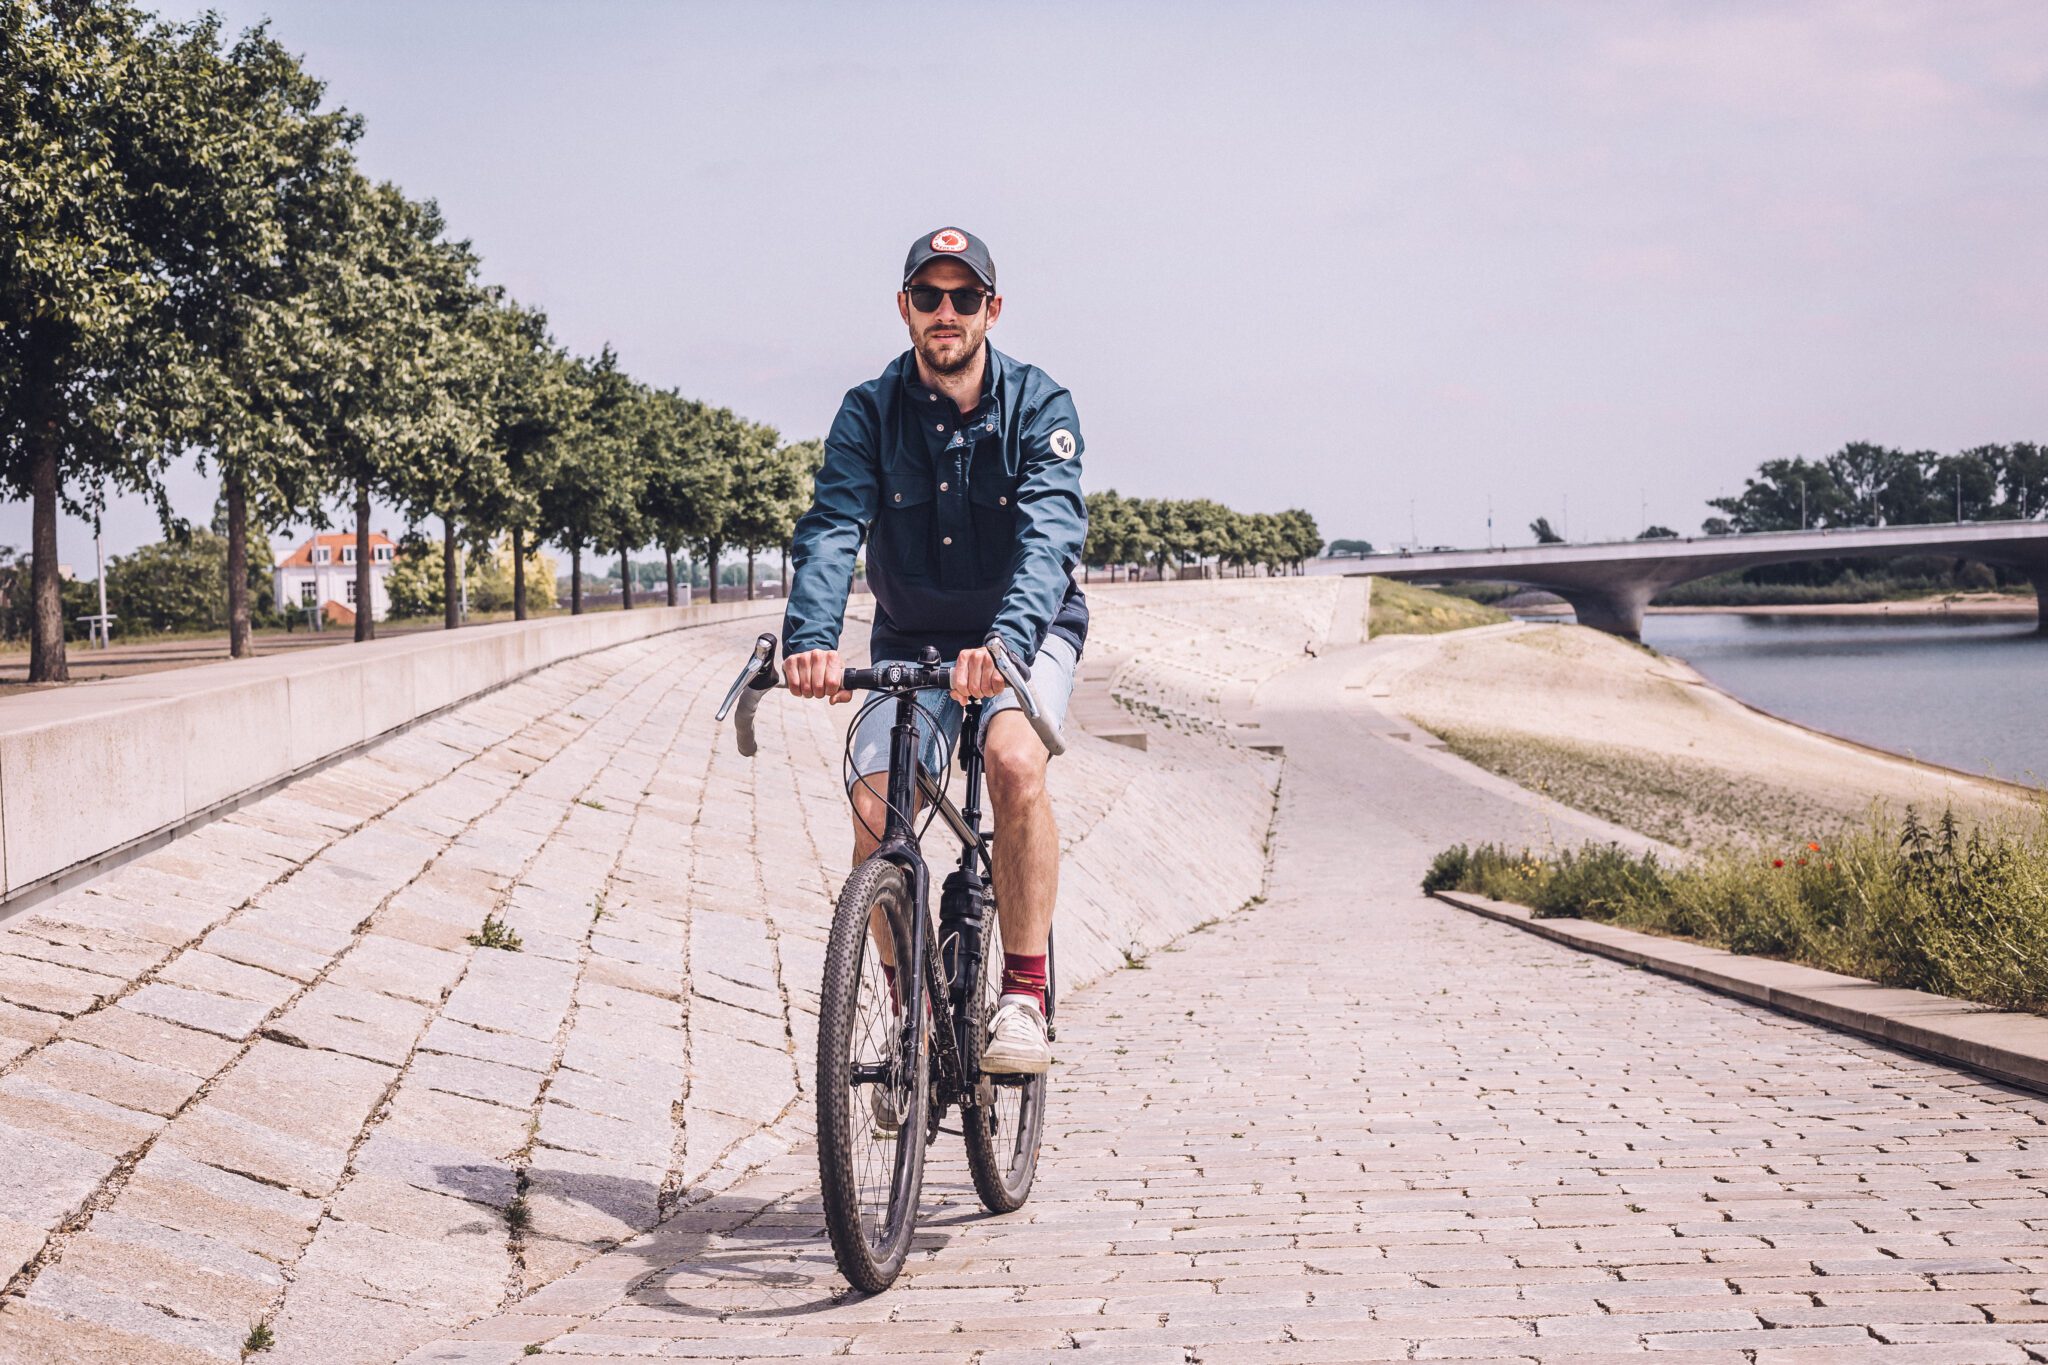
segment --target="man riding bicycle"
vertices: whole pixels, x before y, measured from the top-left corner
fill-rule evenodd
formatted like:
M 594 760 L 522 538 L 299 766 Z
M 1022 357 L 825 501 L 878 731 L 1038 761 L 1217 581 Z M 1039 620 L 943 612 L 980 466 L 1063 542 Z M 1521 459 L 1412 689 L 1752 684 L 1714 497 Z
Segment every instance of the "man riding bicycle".
M 1058 883 L 1058 835 L 1045 782 L 1048 753 L 1005 688 L 986 642 L 993 636 L 1029 666 L 1037 702 L 1056 724 L 1063 719 L 1087 629 L 1086 600 L 1072 577 L 1087 530 L 1079 482 L 1082 442 L 1071 396 L 1041 371 L 998 353 L 985 340 L 1003 305 L 986 245 L 962 229 L 948 226 L 917 240 L 909 251 L 896 304 L 913 344 L 875 379 L 849 390 L 830 431 L 812 505 L 795 526 L 792 581 L 784 624 L 785 675 L 791 695 L 846 702 L 838 640 L 857 555 L 867 540 L 867 579 L 876 603 L 869 651 L 874 662 L 916 660 L 927 645 L 956 661 L 950 695 L 931 698 L 937 728 L 919 736 L 922 762 L 935 781 L 958 733 L 965 702 L 988 697 L 981 736 L 997 830 L 992 864 L 1004 955 L 1000 1001 L 981 1060 L 984 1073 L 1040 1074 L 1051 1064 L 1044 1017 L 1047 953 Z M 863 716 L 851 742 L 855 867 L 873 854 L 885 822 L 891 715 L 875 707 Z

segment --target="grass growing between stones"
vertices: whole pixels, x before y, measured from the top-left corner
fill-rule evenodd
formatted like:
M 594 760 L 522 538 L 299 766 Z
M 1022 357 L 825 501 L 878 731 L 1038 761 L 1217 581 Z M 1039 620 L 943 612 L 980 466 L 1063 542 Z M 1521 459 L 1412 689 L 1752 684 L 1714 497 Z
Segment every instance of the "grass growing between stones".
M 477 933 L 468 936 L 467 940 L 472 946 L 515 952 L 523 950 L 523 939 L 496 914 L 487 914 Z
M 1429 727 L 1457 756 L 1524 787 L 1547 795 L 1563 804 L 1683 848 L 1700 848 L 1733 842 L 1745 844 L 1789 829 L 1828 835 L 1853 822 L 1850 812 L 1829 808 L 1793 790 L 1748 777 L 1738 779 L 1719 766 L 1695 759 L 1617 746 L 1576 743 L 1523 734 L 1445 726 Z
M 1464 598 L 1374 576 L 1370 582 L 1369 639 L 1390 634 L 1430 634 L 1510 621 L 1509 614 Z
M 251 1326 L 242 1348 L 245 1355 L 269 1350 L 276 1342 L 271 1328 L 266 1324 L 260 1322 Z
M 1778 848 L 1716 849 L 1681 867 L 1598 843 L 1542 855 L 1495 845 L 1455 846 L 1440 853 L 1422 883 L 1426 891 L 1462 890 L 1531 907 L 1539 917 L 1574 917 L 1601 921 L 2000 1007 L 2048 1013 L 2048 805 L 2022 816 L 1990 820 L 1966 829 L 1950 810 L 1929 824 L 1910 807 L 1900 818 L 1878 814 L 1832 838 Z

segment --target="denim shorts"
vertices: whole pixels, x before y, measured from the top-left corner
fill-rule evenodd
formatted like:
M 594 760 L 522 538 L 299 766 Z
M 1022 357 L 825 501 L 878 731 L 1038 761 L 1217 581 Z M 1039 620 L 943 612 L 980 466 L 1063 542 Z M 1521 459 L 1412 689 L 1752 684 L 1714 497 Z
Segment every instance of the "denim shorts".
M 1074 684 L 1078 659 L 1072 645 L 1061 636 L 1047 635 L 1031 668 L 1031 688 L 1042 712 L 1056 725 L 1063 725 Z M 942 689 L 922 689 L 914 695 L 923 709 L 913 716 L 919 730 L 921 762 L 927 774 L 943 781 L 942 763 L 945 753 L 957 743 L 964 715 L 962 706 Z M 890 735 L 895 719 L 895 700 L 882 694 L 866 694 L 860 701 L 875 703 L 860 716 L 851 741 L 852 763 L 847 782 L 849 792 L 858 777 L 888 772 Z M 984 727 L 997 713 L 1019 706 L 1014 692 L 1007 690 L 984 703 L 982 722 Z

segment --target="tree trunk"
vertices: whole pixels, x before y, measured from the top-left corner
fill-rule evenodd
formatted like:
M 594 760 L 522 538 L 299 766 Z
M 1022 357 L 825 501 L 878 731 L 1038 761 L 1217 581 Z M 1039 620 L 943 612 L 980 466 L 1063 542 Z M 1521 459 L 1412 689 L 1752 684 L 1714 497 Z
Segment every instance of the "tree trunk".
M 451 516 L 444 515 L 443 589 L 444 593 L 444 629 L 455 629 L 461 624 L 460 607 L 458 596 L 458 578 L 459 572 L 454 524 Z
M 526 570 L 523 529 L 515 527 L 511 532 L 511 547 L 513 558 L 513 573 L 515 620 L 522 621 L 527 619 Z
M 32 512 L 32 616 L 29 682 L 69 681 L 57 543 L 59 467 L 57 443 L 46 427 L 31 458 Z
M 710 600 L 714 604 L 720 602 L 719 559 L 722 546 L 716 542 L 709 542 L 707 546 L 708 581 Z
M 746 600 L 751 601 L 755 599 L 755 551 L 753 547 L 749 546 L 746 553 Z
M 571 546 L 572 569 L 571 580 L 572 615 L 582 613 L 581 545 L 578 543 Z
M 356 642 L 364 642 L 375 638 L 374 605 L 370 557 L 370 493 L 367 483 L 359 483 L 356 502 L 355 627 L 354 638 Z
M 623 610 L 633 610 L 633 596 L 632 567 L 628 552 L 623 548 L 620 553 L 621 557 L 621 585 Z
M 780 558 L 780 583 L 779 592 L 782 599 L 786 601 L 789 597 L 790 583 L 788 568 L 788 547 L 786 543 L 781 547 Z
M 249 658 L 252 653 L 247 548 L 246 488 L 240 476 L 231 473 L 224 479 L 227 510 L 227 592 L 231 658 Z
M 667 605 L 673 607 L 678 605 L 678 586 L 675 554 L 673 548 L 665 549 L 666 567 Z

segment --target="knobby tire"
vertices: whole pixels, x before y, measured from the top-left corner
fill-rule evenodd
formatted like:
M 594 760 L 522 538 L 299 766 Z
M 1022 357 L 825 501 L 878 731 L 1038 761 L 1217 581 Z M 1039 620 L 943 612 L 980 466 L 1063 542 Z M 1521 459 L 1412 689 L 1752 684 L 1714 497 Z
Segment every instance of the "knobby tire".
M 912 898 L 904 869 L 880 859 L 870 859 L 854 871 L 842 890 L 835 911 L 823 978 L 817 1064 L 818 1138 L 821 1189 L 828 1232 L 841 1273 L 857 1290 L 885 1291 L 901 1270 L 915 1232 L 924 1168 L 929 1097 L 929 1030 L 903 1028 L 904 1009 L 894 1008 L 869 931 L 870 916 L 878 910 L 889 928 L 902 1004 L 924 1013 L 921 973 L 901 967 L 911 961 Z M 873 1111 L 872 1085 L 856 1079 L 855 1067 L 892 1063 L 890 1094 L 903 1105 L 893 1144 L 883 1137 Z M 877 1004 L 887 1025 L 877 1039 Z

